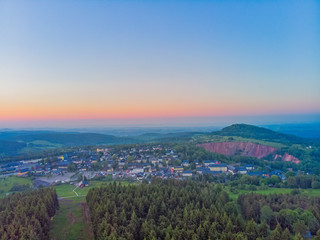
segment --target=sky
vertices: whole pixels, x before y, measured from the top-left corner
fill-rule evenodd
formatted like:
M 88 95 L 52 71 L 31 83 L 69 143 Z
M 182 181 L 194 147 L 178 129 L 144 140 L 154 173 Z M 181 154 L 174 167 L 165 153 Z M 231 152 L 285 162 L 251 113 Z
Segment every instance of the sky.
M 217 121 L 248 121 L 255 119 L 260 122 L 309 121 L 320 121 L 320 1 L 271 1 L 213 1 L 140 1 L 60 0 L 50 1 L 30 0 L 26 1 L 4 0 L 0 2 L 0 128 L 31 127 L 51 127 L 132 125 L 211 124 Z

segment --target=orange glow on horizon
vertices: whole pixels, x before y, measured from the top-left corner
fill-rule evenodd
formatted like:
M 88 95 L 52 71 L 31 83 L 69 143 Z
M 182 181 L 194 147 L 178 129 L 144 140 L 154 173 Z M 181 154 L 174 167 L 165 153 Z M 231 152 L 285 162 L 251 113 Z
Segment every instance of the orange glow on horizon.
M 247 108 L 241 108 L 237 106 L 219 106 L 196 108 L 188 109 L 188 106 L 183 107 L 175 106 L 171 106 L 169 109 L 164 106 L 156 108 L 145 109 L 142 106 L 138 107 L 131 107 L 127 109 L 122 108 L 106 109 L 105 111 L 103 107 L 87 109 L 78 108 L 68 109 L 67 107 L 63 108 L 55 107 L 57 108 L 25 108 L 17 110 L 18 109 L 5 109 L 1 113 L 0 120 L 7 121 L 25 121 L 40 120 L 44 121 L 49 120 L 79 120 L 102 119 L 145 119 L 168 118 L 193 117 L 211 117 L 234 116 L 255 115 L 278 114 L 314 113 L 317 113 L 311 105 L 308 109 L 305 108 L 301 111 L 296 111 L 296 108 L 275 109 L 272 107 L 260 107 L 262 106 Z

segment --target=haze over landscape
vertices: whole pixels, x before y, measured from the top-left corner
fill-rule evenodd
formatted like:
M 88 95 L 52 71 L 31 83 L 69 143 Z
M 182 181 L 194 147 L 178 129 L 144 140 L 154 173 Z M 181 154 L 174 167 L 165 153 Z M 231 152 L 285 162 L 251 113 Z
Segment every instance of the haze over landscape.
M 129 0 L 45 0 L 0 0 L 0 240 L 205 240 L 212 239 L 235 240 L 320 240 L 320 12 L 320 0 L 244 0 L 187 0 L 183 1 Z
M 262 124 L 275 123 L 319 122 L 320 104 L 320 48 L 319 3 L 315 1 L 242 1 L 203 1 L 165 2 L 151 1 L 43 1 L 0 1 L 0 128 L 55 128 L 129 126 L 196 126 L 224 126 L 236 122 L 242 122 Z

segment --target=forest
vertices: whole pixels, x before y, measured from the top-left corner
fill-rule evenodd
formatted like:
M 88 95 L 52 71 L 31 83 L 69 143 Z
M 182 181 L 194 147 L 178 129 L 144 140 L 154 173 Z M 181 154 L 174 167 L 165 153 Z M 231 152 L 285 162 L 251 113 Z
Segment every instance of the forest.
M 59 206 L 56 192 L 52 187 L 38 190 L 21 193 L 15 193 L 0 200 L 0 240 L 26 240 L 49 239 L 48 232 L 49 234 L 50 218 L 54 216 Z
M 221 185 L 186 181 L 152 179 L 152 184 L 145 184 L 125 186 L 115 183 L 111 183 L 98 188 L 90 189 L 87 198 L 95 239 L 164 239 L 168 240 L 197 239 L 280 239 L 284 240 L 293 238 L 300 239 L 310 232 L 320 240 L 319 222 L 320 198 L 309 198 L 292 194 L 263 196 L 259 194 L 253 195 L 241 195 L 238 201 L 232 201 Z M 292 220 L 291 216 L 297 217 Z

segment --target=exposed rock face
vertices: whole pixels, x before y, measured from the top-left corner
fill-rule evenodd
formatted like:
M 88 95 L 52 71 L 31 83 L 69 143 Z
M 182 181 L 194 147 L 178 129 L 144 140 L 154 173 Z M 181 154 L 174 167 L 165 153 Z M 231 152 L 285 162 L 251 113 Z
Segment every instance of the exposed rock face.
M 198 145 L 202 147 L 209 151 L 214 152 L 225 155 L 230 156 L 238 155 L 245 156 L 255 157 L 260 159 L 270 154 L 273 154 L 277 149 L 273 147 L 268 146 L 249 142 L 213 142 L 211 143 L 206 143 L 200 144 Z
M 283 162 L 284 161 L 289 161 L 298 164 L 300 163 L 300 160 L 293 156 L 286 153 L 283 156 L 278 154 L 275 154 L 275 151 L 279 149 L 265 145 L 257 144 L 249 142 L 212 142 L 210 143 L 206 143 L 198 144 L 198 146 L 200 146 L 204 148 L 209 151 L 229 156 L 239 155 L 244 156 L 256 157 L 256 158 L 260 159 L 270 154 L 274 154 L 274 160 L 281 158 Z
M 298 164 L 300 163 L 300 160 L 291 155 L 290 155 L 287 153 L 285 153 L 282 158 L 283 161 L 288 161 Z

